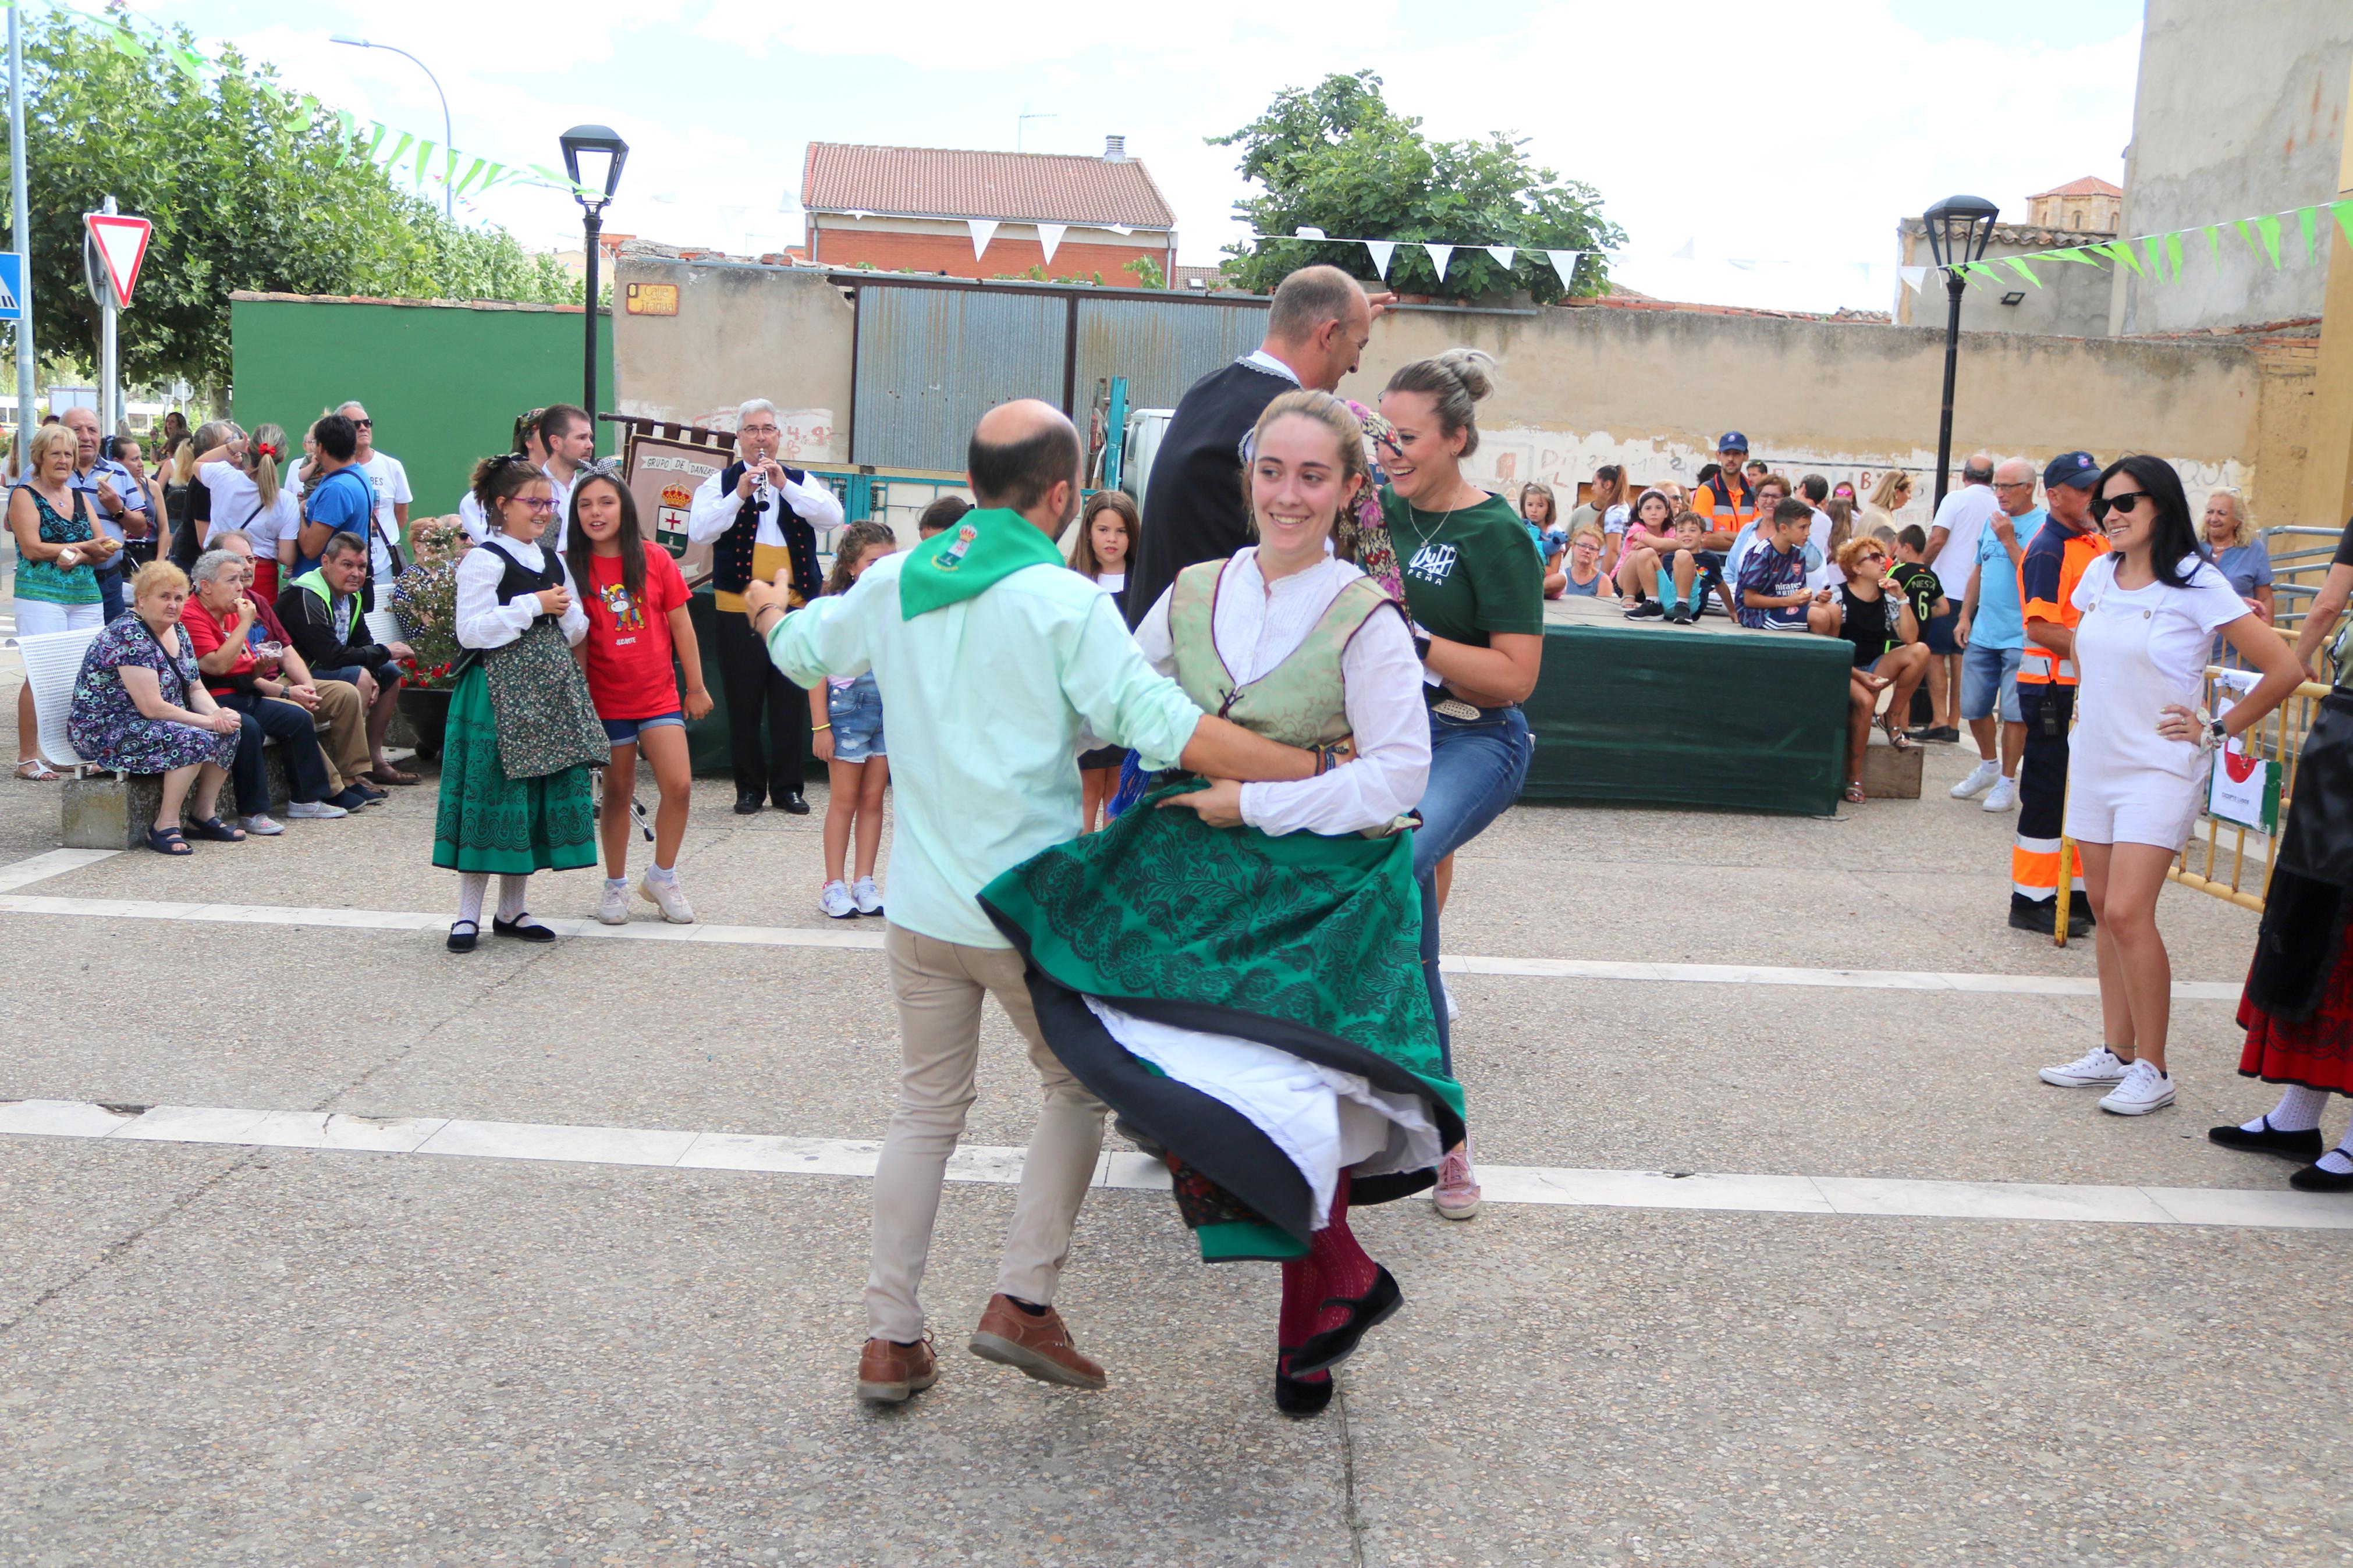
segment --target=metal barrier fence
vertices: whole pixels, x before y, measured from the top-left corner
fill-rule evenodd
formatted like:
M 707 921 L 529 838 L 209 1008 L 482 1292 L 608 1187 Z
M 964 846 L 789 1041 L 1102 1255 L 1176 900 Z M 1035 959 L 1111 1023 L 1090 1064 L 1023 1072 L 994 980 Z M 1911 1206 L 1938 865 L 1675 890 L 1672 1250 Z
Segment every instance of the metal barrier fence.
M 2277 844 L 2277 835 L 2216 817 L 2202 808 L 2195 829 L 2168 874 L 2168 879 L 2259 912 L 2263 908 Z M 2281 782 L 2275 825 L 2284 822 L 2291 805 L 2304 742 L 2317 715 L 2318 703 L 2333 688 L 2306 680 L 2271 714 L 2240 736 L 2246 754 L 2278 765 Z M 2238 695 L 2229 688 L 2223 666 L 2211 664 L 2206 672 L 2206 704 L 2215 711 L 2218 700 Z M 2213 765 L 2224 765 L 2219 753 Z

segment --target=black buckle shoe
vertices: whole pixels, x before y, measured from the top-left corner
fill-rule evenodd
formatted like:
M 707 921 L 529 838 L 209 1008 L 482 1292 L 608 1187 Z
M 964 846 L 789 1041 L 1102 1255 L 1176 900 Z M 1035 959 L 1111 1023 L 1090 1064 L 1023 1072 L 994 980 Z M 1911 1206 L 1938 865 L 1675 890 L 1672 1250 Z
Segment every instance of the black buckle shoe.
M 1376 1280 L 1364 1295 L 1356 1298 L 1328 1298 L 1324 1306 L 1344 1306 L 1350 1310 L 1350 1319 L 1336 1328 L 1311 1335 L 1291 1357 L 1291 1370 L 1294 1376 L 1303 1376 L 1335 1367 L 1353 1354 L 1365 1333 L 1395 1314 L 1402 1304 L 1401 1291 L 1387 1268 L 1377 1265 Z
M 447 940 L 448 950 L 453 952 L 468 952 L 476 950 L 479 938 L 479 922 L 469 921 L 459 921 L 453 923 Z
M 1292 1375 L 1286 1371 L 1286 1359 L 1295 1352 L 1279 1352 L 1274 1381 L 1274 1403 L 1278 1411 L 1288 1415 L 1305 1417 L 1321 1414 L 1329 1404 L 1335 1383 L 1328 1373 L 1318 1378 L 1303 1378 Z
M 530 918 L 528 910 L 520 912 L 516 921 L 511 922 L 494 917 L 491 925 L 495 934 L 529 942 L 543 943 L 556 941 L 556 932 L 544 925 L 525 925 L 521 922 Z
M 2211 1142 L 2223 1147 L 2242 1151 L 2274 1154 L 2306 1164 L 2316 1163 L 2327 1149 L 2317 1127 L 2295 1132 L 2272 1128 L 2264 1116 L 2261 1130 L 2252 1132 L 2236 1124 L 2214 1127 L 2207 1133 Z

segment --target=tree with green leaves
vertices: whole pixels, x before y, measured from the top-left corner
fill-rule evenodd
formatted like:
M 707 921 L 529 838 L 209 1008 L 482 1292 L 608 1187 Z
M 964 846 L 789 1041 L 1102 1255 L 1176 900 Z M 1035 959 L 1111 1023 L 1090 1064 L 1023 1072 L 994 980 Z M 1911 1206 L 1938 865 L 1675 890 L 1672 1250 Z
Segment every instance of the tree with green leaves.
M 1240 172 L 1266 193 L 1236 206 L 1261 235 L 1289 235 L 1304 226 L 1351 238 L 1398 241 L 1386 283 L 1399 291 L 1464 300 L 1524 290 L 1540 303 L 1569 295 L 1543 252 L 1551 249 L 1603 250 L 1623 244 L 1623 232 L 1600 216 L 1600 195 L 1591 187 L 1532 165 L 1520 141 L 1497 132 L 1484 140 L 1434 142 L 1421 134 L 1419 119 L 1398 114 L 1384 100 L 1377 74 L 1331 75 L 1312 89 L 1287 89 L 1251 123 L 1209 143 L 1240 147 Z M 1238 286 L 1267 293 L 1288 273 L 1307 264 L 1329 263 L 1369 281 L 1378 277 L 1364 247 L 1295 239 L 1232 247 L 1223 270 Z M 1575 295 L 1599 295 L 1609 288 L 1601 257 L 1587 254 L 1577 264 Z M 1458 246 L 1442 279 L 1419 241 Z M 1518 252 L 1508 268 L 1479 247 L 1511 246 Z
M 216 65 L 200 60 L 185 28 L 170 41 L 138 36 L 113 19 L 55 14 L 29 23 L 25 53 L 30 263 L 36 343 L 46 353 L 97 358 L 100 310 L 84 283 L 82 216 L 113 195 L 121 211 L 152 219 L 154 230 L 131 309 L 118 318 L 123 380 L 152 384 L 175 377 L 211 386 L 229 380 L 229 292 L 239 289 L 313 294 L 572 301 L 578 289 L 552 258 L 528 252 L 507 232 L 448 225 L 435 206 L 399 186 L 315 100 L 287 93 L 271 69 L 225 48 Z

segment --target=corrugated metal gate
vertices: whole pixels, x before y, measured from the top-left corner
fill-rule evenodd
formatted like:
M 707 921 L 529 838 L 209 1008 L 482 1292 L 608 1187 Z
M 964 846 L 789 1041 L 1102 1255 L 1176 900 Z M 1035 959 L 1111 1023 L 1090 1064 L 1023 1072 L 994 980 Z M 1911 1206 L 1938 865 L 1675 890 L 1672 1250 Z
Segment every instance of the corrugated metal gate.
M 1152 297 L 1057 286 L 1021 287 L 845 272 L 832 278 L 852 290 L 857 317 L 850 461 L 903 470 L 961 471 L 972 427 L 989 407 L 1016 397 L 1037 397 L 1060 407 L 1082 425 L 1100 378 L 1127 376 L 1129 406 L 1172 406 L 1195 380 L 1255 347 L 1263 334 L 1266 300 L 1170 295 Z

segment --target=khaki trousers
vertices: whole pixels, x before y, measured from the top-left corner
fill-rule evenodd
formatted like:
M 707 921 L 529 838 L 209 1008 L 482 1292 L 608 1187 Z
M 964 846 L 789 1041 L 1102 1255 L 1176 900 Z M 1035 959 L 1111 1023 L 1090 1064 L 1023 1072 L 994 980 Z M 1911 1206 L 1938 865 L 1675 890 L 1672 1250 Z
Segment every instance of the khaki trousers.
M 1039 1305 L 1051 1304 L 1078 1213 L 1101 1151 L 1105 1109 L 1062 1067 L 1042 1040 L 1017 952 L 944 942 L 891 925 L 885 942 L 903 1043 L 899 1096 L 875 1173 L 872 1260 L 865 1296 L 871 1336 L 906 1342 L 921 1338 L 925 1324 L 918 1296 L 949 1161 L 975 1098 L 983 997 L 993 995 L 1026 1040 L 1043 1085 L 1043 1100 L 1029 1147 L 995 1289 Z
M 320 698 L 318 713 L 327 722 L 328 731 L 321 748 L 329 773 L 330 795 L 338 794 L 359 780 L 359 775 L 372 766 L 366 728 L 366 710 L 354 685 L 341 680 L 322 679 L 314 682 Z

